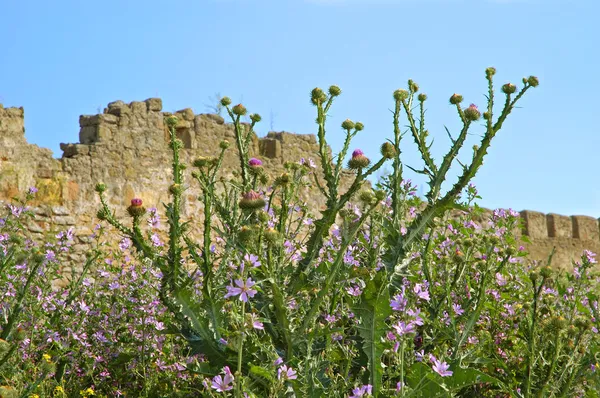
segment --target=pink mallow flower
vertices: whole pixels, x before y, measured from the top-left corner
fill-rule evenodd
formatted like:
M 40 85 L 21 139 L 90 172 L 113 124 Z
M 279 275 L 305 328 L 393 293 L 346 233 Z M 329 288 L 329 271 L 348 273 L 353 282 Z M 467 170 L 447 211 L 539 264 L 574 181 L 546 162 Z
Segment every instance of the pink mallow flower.
M 352 395 L 347 398 L 358 398 L 360 397 L 372 395 L 372 385 L 368 384 L 369 385 L 364 385 L 353 389 L 352 391 Z
M 448 370 L 449 366 L 446 362 L 442 362 L 438 360 L 435 356 L 431 355 L 430 356 L 430 361 L 434 363 L 433 364 L 432 369 L 441 376 L 444 377 L 452 376 L 453 372 Z
M 295 370 L 291 367 L 289 367 L 286 365 L 282 365 L 278 370 L 278 379 L 291 380 L 297 379 L 297 375 Z
M 224 298 L 228 298 L 230 297 L 239 295 L 241 301 L 248 302 L 248 299 L 253 297 L 257 292 L 257 290 L 251 288 L 255 285 L 255 282 L 250 279 L 252 278 L 248 278 L 245 282 L 241 279 L 236 279 L 234 282 L 237 287 L 232 285 L 226 287 L 227 292 Z
M 213 378 L 210 386 L 218 392 L 224 392 L 233 389 L 233 385 L 234 377 L 231 372 L 228 366 L 223 367 L 224 376 L 218 375 Z

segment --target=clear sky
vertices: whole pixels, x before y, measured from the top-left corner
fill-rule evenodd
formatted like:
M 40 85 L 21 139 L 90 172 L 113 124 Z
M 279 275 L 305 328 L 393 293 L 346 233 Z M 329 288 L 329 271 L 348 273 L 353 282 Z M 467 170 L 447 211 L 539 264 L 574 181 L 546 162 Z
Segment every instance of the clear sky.
M 127 102 L 161 96 L 165 112 L 190 107 L 197 113 L 206 112 L 214 94 L 228 95 L 264 117 L 258 131 L 261 136 L 271 129 L 314 134 L 315 109 L 309 104 L 310 89 L 338 84 L 344 92 L 330 112 L 329 135 L 334 151 L 341 146 L 341 121 L 347 118 L 366 124 L 352 148 L 362 148 L 370 158 L 377 158 L 379 145 L 392 135 L 392 93 L 412 77 L 428 96 L 426 119 L 438 160 L 450 145 L 443 126 L 458 134 L 459 122 L 447 99 L 454 92 L 463 94 L 466 102 L 484 106 L 486 92 L 485 67 L 495 65 L 497 86 L 507 82 L 520 83 L 522 76 L 537 75 L 542 84 L 528 93 L 498 135 L 476 181 L 485 207 L 505 207 L 600 217 L 600 181 L 599 172 L 600 130 L 595 118 L 600 108 L 600 0 L 199 0 L 193 1 L 115 0 L 61 1 L 3 0 L 0 9 L 0 104 L 25 107 L 27 140 L 50 149 L 60 158 L 59 142 L 78 142 L 78 115 L 99 113 L 107 103 L 119 99 Z M 414 167 L 422 167 L 410 136 L 404 140 L 405 163 Z M 468 160 L 478 137 L 472 135 L 461 159 Z

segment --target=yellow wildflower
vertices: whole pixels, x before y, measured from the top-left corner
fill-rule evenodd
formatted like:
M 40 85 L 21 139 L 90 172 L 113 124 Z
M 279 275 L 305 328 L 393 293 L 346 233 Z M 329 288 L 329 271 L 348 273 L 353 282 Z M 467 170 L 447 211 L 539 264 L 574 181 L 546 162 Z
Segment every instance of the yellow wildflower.
M 48 354 L 43 354 L 42 358 L 43 356 L 43 358 L 46 362 L 50 362 L 51 360 L 51 356 Z

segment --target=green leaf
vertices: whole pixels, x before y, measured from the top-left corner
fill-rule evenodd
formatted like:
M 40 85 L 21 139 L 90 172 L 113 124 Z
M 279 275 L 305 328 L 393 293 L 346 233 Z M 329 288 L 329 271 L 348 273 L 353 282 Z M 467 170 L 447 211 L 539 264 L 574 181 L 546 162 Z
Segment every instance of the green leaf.
M 454 372 L 452 376 L 444 379 L 445 384 L 451 391 L 455 392 L 472 385 L 482 383 L 489 383 L 495 386 L 502 386 L 503 384 L 501 381 L 478 370 L 471 368 L 457 368 L 455 369 L 450 369 Z
M 373 387 L 373 395 L 377 397 L 377 393 L 381 390 L 383 370 L 381 359 L 386 345 L 382 342 L 386 332 L 386 320 L 392 311 L 389 302 L 389 293 L 388 286 L 384 279 L 384 272 L 380 271 L 373 280 L 369 281 L 361 297 L 361 300 L 353 309 L 360 323 L 357 327 L 359 335 L 362 339 L 362 349 L 368 359 L 367 367 L 369 371 L 369 375 L 370 383 Z
M 432 398 L 436 397 L 441 398 L 451 397 L 450 393 L 436 380 L 436 376 L 441 379 L 440 375 L 435 374 L 431 368 L 422 362 L 416 362 L 408 369 L 406 381 L 407 385 L 414 391 L 408 396 L 412 397 L 427 398 Z

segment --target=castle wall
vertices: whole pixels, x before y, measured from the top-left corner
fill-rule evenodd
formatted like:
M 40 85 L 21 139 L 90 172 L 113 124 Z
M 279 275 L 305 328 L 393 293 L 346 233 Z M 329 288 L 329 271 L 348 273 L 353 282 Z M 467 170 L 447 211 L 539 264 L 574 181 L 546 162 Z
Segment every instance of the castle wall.
M 33 185 L 40 189 L 32 206 L 39 217 L 37 222 L 27 227 L 40 237 L 47 231 L 75 227 L 76 243 L 72 261 L 80 265 L 94 226 L 99 203 L 94 187 L 98 181 L 107 184 L 107 197 L 119 216 L 125 217 L 125 209 L 133 197 L 143 198 L 146 207 L 162 207 L 161 203 L 168 201 L 168 187 L 171 182 L 171 153 L 168 148 L 168 133 L 163 122 L 165 116 L 171 113 L 162 112 L 161 99 L 152 98 L 145 101 L 126 103 L 119 101 L 110 103 L 102 114 L 80 117 L 79 144 L 60 144 L 64 154 L 61 159 L 54 159 L 50 150 L 27 143 L 24 134 L 24 113 L 22 108 L 4 108 L 0 104 L 0 201 L 9 199 Z M 525 229 L 516 232 L 528 237 L 531 243 L 525 243 L 533 259 L 544 260 L 555 246 L 556 249 L 553 265 L 566 267 L 572 258 L 579 257 L 584 249 L 600 252 L 600 227 L 597 219 L 584 216 L 567 216 L 529 211 L 521 211 Z M 189 165 L 199 156 L 215 156 L 219 151 L 219 142 L 226 138 L 232 144 L 223 162 L 225 174 L 238 168 L 238 156 L 235 148 L 233 126 L 217 115 L 207 114 L 196 115 L 188 108 L 174 113 L 178 117 L 177 134 L 184 144 L 181 156 L 183 162 Z M 263 138 L 254 137 L 250 155 L 260 157 L 269 176 L 276 176 L 284 171 L 283 165 L 287 161 L 297 161 L 301 158 L 318 159 L 318 145 L 314 135 L 301 135 L 283 132 L 272 132 Z M 192 225 L 199 225 L 202 203 L 196 199 L 200 192 L 190 176 L 191 166 L 186 172 L 186 193 L 184 199 L 184 217 L 193 220 Z M 306 190 L 303 194 L 309 205 L 316 210 L 323 209 L 326 200 L 318 192 Z M 350 182 L 350 178 L 344 178 L 344 186 Z

